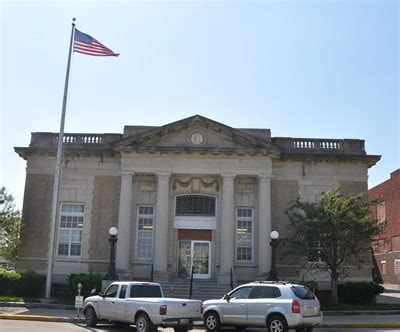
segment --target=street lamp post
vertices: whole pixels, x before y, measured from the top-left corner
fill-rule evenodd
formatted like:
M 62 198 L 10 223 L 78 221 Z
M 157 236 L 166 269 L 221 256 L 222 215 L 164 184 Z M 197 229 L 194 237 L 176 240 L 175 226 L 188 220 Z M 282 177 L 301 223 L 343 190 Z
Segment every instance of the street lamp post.
M 116 272 L 115 255 L 115 245 L 117 241 L 118 228 L 114 227 L 110 227 L 109 232 L 110 236 L 109 241 L 111 243 L 110 256 L 110 261 L 107 274 L 104 277 L 105 280 L 119 280 L 119 278 Z
M 279 234 L 277 231 L 273 231 L 270 233 L 270 237 L 271 239 L 270 244 L 272 248 L 271 268 L 268 278 L 269 281 L 278 281 L 276 266 L 276 249 L 278 242 Z

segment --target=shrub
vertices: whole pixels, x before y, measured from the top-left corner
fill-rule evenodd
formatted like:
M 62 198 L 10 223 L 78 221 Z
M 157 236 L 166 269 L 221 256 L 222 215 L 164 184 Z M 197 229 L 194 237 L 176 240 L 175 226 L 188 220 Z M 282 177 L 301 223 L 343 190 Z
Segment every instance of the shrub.
M 44 283 L 45 277 L 40 275 L 33 271 L 21 272 L 8 272 L 4 271 L 0 271 L 0 294 L 9 294 L 25 296 L 36 296 L 40 295 L 43 290 Z
M 78 292 L 77 288 L 77 284 L 80 283 L 82 284 L 81 294 L 85 297 L 89 296 L 92 289 L 101 290 L 102 275 L 98 273 L 92 274 L 94 273 L 81 273 L 79 274 L 70 274 L 68 278 L 68 282 L 70 286 L 71 289 L 76 293 Z
M 374 298 L 378 295 L 384 291 L 384 287 L 380 285 L 373 282 L 346 282 L 338 285 L 338 295 L 339 301 L 343 303 L 354 304 L 364 304 L 371 303 Z
M 42 291 L 44 287 L 45 281 L 45 276 L 37 274 L 35 271 L 26 271 L 28 272 L 21 273 L 21 278 L 19 279 L 18 286 L 15 293 L 18 295 L 29 296 L 39 296 Z

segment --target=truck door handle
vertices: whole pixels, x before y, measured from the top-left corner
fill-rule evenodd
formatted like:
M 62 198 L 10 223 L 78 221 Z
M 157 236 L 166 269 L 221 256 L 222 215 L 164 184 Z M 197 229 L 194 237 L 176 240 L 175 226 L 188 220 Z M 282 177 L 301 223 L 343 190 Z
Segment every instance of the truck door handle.
M 242 307 L 246 307 L 246 304 L 241 304 Z

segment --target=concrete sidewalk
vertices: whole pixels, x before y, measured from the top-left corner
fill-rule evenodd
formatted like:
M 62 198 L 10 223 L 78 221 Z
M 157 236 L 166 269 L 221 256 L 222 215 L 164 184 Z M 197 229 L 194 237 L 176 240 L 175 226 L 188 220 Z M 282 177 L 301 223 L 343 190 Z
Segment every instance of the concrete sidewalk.
M 351 315 L 340 313 L 330 312 L 324 315 L 323 321 L 321 327 L 330 328 L 328 327 L 337 328 L 400 328 L 400 311 L 394 311 L 390 312 L 386 311 L 381 313 L 377 312 L 359 312 Z M 77 319 L 77 310 L 38 308 L 14 307 L 0 307 L 0 319 L 25 320 L 60 322 L 84 322 L 83 314 Z M 199 322 L 198 328 L 202 326 L 202 322 Z

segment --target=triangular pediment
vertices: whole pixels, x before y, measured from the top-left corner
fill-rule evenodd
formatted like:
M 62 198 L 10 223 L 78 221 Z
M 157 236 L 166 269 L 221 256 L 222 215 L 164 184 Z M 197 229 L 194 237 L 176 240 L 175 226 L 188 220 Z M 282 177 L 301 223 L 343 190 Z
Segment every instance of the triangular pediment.
M 278 155 L 282 149 L 274 144 L 268 136 L 263 137 L 258 134 L 252 134 L 247 130 L 236 129 L 199 115 L 195 115 L 160 127 L 152 127 L 135 135 L 125 137 L 114 145 L 114 149 L 120 151 L 163 151 L 186 152 L 217 153 L 215 152 L 234 153 L 269 154 Z

